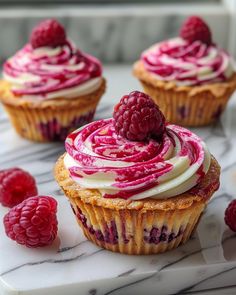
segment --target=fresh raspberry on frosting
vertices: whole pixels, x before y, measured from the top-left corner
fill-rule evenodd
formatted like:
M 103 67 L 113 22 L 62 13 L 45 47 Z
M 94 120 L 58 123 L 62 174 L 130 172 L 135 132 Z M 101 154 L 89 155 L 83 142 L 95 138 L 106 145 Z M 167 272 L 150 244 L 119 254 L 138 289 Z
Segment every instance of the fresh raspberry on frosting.
M 24 245 L 28 247 L 40 247 L 44 246 L 49 245 L 53 242 L 57 235 L 57 231 L 58 229 L 57 224 L 58 224 L 56 215 L 57 209 L 57 203 L 55 199 L 51 197 L 45 196 L 36 196 L 25 200 L 20 204 L 14 207 L 5 215 L 4 219 L 4 223 L 5 231 L 8 237 L 20 244 Z
M 46 47 L 55 47 L 64 45 L 66 42 L 66 34 L 64 28 L 57 20 L 53 19 L 48 19 L 38 24 L 33 30 L 30 37 L 30 42 L 33 48 Z
M 193 42 L 198 40 L 208 45 L 212 44 L 212 39 L 211 32 L 208 26 L 200 17 L 196 16 L 191 16 L 184 22 L 181 28 L 180 32 L 180 36 L 184 39 L 190 42 Z
M 19 168 L 10 168 L 12 169 L 0 170 L 0 202 L 3 206 L 12 207 L 20 203 L 24 200 L 30 197 L 37 195 L 37 189 L 36 185 L 35 180 L 29 173 Z
M 114 111 L 113 115 L 114 121 L 114 126 L 117 133 L 123 137 L 129 140 L 138 141 L 143 141 L 151 137 L 155 137 L 157 138 L 162 136 L 164 132 L 165 128 L 165 120 L 164 116 L 158 107 L 148 95 L 138 91 L 134 91 L 129 94 L 124 96 L 123 96 L 119 103 L 114 107 Z
M 226 210 L 225 211 L 225 223 L 229 226 L 232 231 L 236 232 L 236 200 L 233 200 L 228 206 Z

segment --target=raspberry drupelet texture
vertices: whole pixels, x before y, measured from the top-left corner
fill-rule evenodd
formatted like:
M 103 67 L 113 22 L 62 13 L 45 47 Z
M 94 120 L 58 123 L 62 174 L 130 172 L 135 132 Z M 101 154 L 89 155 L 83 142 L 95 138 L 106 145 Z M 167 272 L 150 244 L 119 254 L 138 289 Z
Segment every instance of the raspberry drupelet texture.
M 28 247 L 41 247 L 49 245 L 53 242 L 57 235 L 57 224 L 58 224 L 56 215 L 57 209 L 57 203 L 55 199 L 51 197 L 47 196 L 36 196 L 25 200 L 20 204 L 14 207 L 5 215 L 4 219 L 4 223 L 5 231 L 8 237 L 20 244 L 24 245 Z
M 228 206 L 226 210 L 225 211 L 225 223 L 229 226 L 232 231 L 236 232 L 236 200 L 233 200 Z
M 12 207 L 20 203 L 24 200 L 30 197 L 34 196 L 38 193 L 35 180 L 29 173 L 19 168 L 13 168 L 9 169 L 0 171 L 0 202 L 3 206 Z
M 124 96 L 123 96 L 119 103 L 114 107 L 114 111 L 113 115 L 114 121 L 114 126 L 117 133 L 121 136 L 129 140 L 134 141 L 143 141 L 149 139 L 150 137 L 159 138 L 162 136 L 165 130 L 165 120 L 164 116 L 158 107 L 148 95 L 144 93 L 138 91 L 134 91 L 129 94 Z
M 200 17 L 196 16 L 191 16 L 184 22 L 181 28 L 180 32 L 180 36 L 184 39 L 190 42 L 193 42 L 198 40 L 208 45 L 212 44 L 212 39 L 211 32 L 208 26 Z
M 66 34 L 64 28 L 57 20 L 53 19 L 48 19 L 38 24 L 32 31 L 30 38 L 30 42 L 33 48 L 46 47 L 55 47 L 64 45 L 66 42 Z

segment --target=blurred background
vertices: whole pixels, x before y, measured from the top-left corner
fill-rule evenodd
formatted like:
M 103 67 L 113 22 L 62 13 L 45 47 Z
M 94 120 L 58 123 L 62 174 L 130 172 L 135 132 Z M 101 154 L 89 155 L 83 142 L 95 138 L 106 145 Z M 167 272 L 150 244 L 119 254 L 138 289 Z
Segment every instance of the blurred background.
M 151 44 L 176 35 L 183 20 L 189 15 L 196 14 L 202 16 L 209 24 L 213 32 L 213 36 L 216 43 L 223 47 L 236 57 L 236 0 L 211 0 L 207 1 L 179 0 L 174 1 L 154 0 L 76 0 L 0 0 L 0 61 L 1 63 L 8 57 L 13 54 L 27 42 L 31 29 L 39 20 L 53 17 L 58 19 L 65 25 L 68 35 L 81 49 L 93 54 L 99 58 L 105 63 L 130 63 L 139 57 L 140 53 Z

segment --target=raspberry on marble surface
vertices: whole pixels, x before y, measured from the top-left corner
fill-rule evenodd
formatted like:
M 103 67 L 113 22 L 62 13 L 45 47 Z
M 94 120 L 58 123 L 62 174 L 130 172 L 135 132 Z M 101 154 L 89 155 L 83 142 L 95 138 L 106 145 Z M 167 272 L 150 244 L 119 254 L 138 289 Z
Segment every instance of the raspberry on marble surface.
M 0 170 L 0 203 L 4 206 L 8 207 L 12 207 L 20 203 L 24 200 L 30 197 L 37 195 L 38 191 L 37 190 L 36 183 L 34 177 L 27 172 L 19 168 L 14 167 L 16 168 L 12 168 L 4 170 Z
M 226 209 L 225 212 L 225 222 L 229 227 L 232 231 L 236 232 L 236 200 L 233 200 L 233 202 L 232 200 Z
M 58 227 L 58 223 L 56 214 L 57 212 L 57 201 L 53 198 L 49 196 L 36 196 L 27 199 L 18 205 L 12 208 L 4 217 L 3 221 L 6 233 L 9 238 L 15 241 L 19 244 L 24 245 L 30 248 L 34 248 L 46 246 L 51 244 L 55 239 L 57 235 Z

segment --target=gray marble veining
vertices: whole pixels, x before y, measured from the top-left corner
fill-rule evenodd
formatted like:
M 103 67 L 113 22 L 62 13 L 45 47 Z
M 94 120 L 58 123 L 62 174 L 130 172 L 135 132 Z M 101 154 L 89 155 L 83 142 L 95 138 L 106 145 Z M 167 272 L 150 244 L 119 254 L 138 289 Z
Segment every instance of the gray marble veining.
M 235 198 L 236 184 L 236 116 L 236 96 L 230 102 L 224 115 L 219 123 L 213 126 L 193 130 L 207 142 L 211 151 L 219 161 L 222 167 L 221 187 L 209 204 L 204 213 L 196 233 L 189 242 L 173 251 L 158 255 L 144 256 L 128 256 L 110 252 L 99 248 L 86 240 L 76 222 L 66 199 L 54 180 L 52 171 L 55 161 L 64 150 L 63 143 L 36 144 L 20 138 L 16 135 L 4 113 L 0 113 L 0 169 L 15 166 L 19 166 L 29 171 L 36 177 L 40 194 L 49 194 L 55 196 L 59 203 L 58 215 L 59 223 L 59 236 L 52 246 L 41 249 L 30 249 L 17 245 L 5 236 L 2 223 L 0 222 L 0 294 L 44 295 L 51 294 L 86 295 L 159 294 L 192 294 L 202 290 L 206 294 L 236 294 L 234 290 L 236 270 L 236 254 L 235 250 L 236 236 L 224 223 L 224 211 L 230 201 Z M 108 89 L 97 110 L 96 118 L 109 117 L 112 112 L 112 107 L 120 98 L 124 94 L 136 89 L 140 89 L 138 82 L 131 76 L 129 66 L 110 66 L 105 68 L 105 74 L 108 78 Z M 8 208 L 0 207 L 0 221 Z M 231 287 L 222 291 L 221 287 Z

